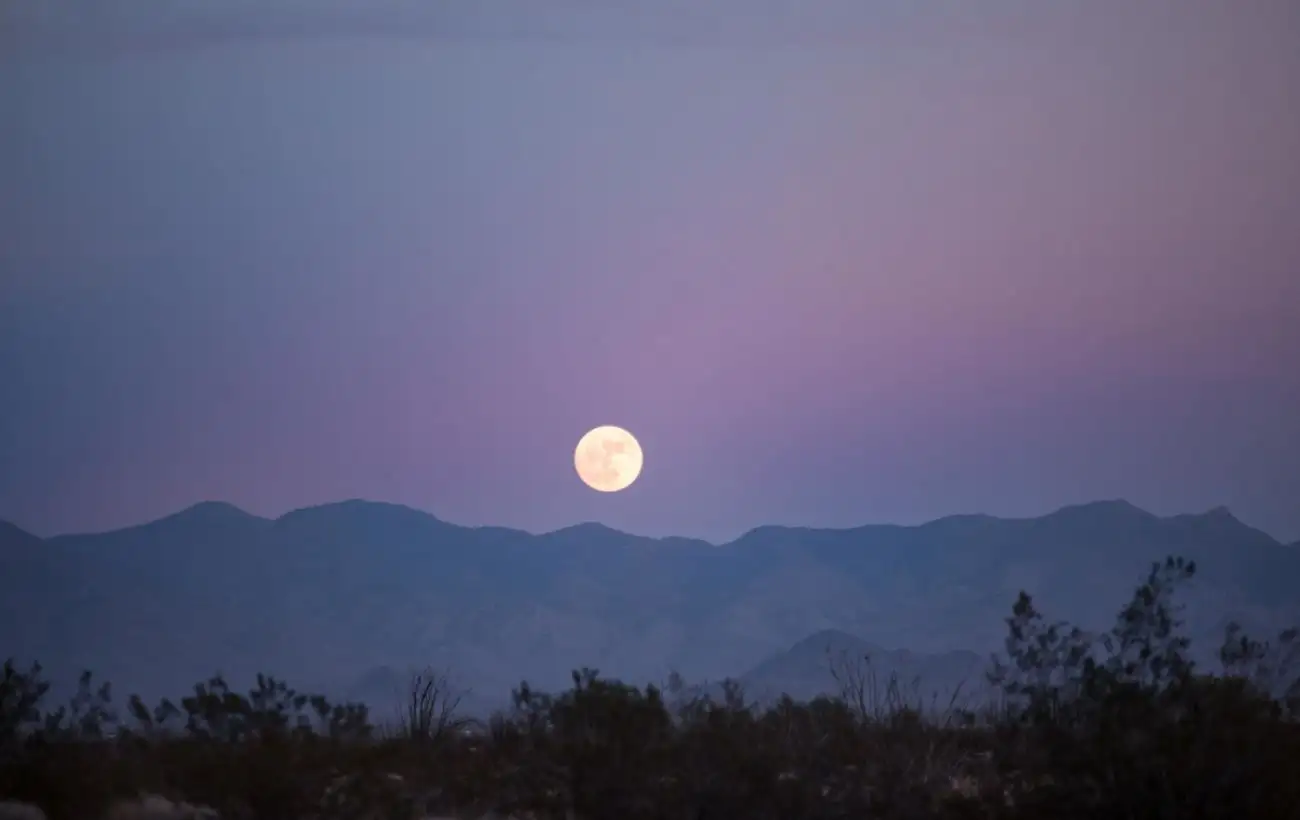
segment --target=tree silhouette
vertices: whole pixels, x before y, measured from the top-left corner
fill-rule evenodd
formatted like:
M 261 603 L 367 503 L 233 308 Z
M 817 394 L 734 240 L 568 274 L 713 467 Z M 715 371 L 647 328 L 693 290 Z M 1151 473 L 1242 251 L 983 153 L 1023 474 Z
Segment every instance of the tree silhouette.
M 8 661 L 0 678 L 0 795 L 38 803 L 55 820 L 103 816 L 105 806 L 118 805 L 123 819 L 146 816 L 139 794 L 164 795 L 148 805 L 181 807 L 193 799 L 235 818 L 402 818 L 451 811 L 628 820 L 910 818 L 1293 818 L 1300 801 L 1300 715 L 1295 664 L 1300 655 L 1295 629 L 1267 641 L 1251 639 L 1234 623 L 1225 632 L 1219 675 L 1200 670 L 1190 661 L 1176 593 L 1196 573 L 1196 565 L 1173 557 L 1153 565 L 1107 632 L 1096 634 L 1045 617 L 1023 592 L 1008 616 L 1004 652 L 994 657 L 989 674 L 1002 699 L 981 713 L 928 714 L 902 696 L 894 679 L 881 688 L 867 659 L 842 658 L 830 668 L 842 685 L 842 697 L 799 702 L 786 696 L 761 709 L 731 680 L 715 698 L 671 675 L 666 691 L 603 678 L 593 669 L 576 670 L 568 691 L 547 694 L 521 682 L 511 704 L 475 732 L 455 731 L 457 698 L 444 672 L 414 674 L 402 732 L 380 736 L 364 706 L 298 691 L 277 678 L 259 674 L 246 693 L 234 691 L 220 674 L 201 682 L 176 703 L 164 699 L 152 707 L 133 694 L 123 716 L 113 707 L 111 687 L 84 673 L 68 703 L 48 707 L 49 687 L 37 665 L 24 672 Z

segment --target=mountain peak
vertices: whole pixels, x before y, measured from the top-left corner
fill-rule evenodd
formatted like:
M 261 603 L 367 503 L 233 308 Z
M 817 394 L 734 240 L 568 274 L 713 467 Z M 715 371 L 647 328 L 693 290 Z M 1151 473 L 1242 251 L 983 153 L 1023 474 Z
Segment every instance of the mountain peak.
M 828 628 L 816 632 L 794 644 L 787 652 L 793 653 L 810 650 L 823 652 L 833 648 L 842 649 L 848 647 L 867 647 L 868 643 L 861 638 L 843 630 L 832 628 Z
M 17 525 L 4 519 L 0 519 L 0 542 L 7 545 L 18 544 L 29 544 L 34 545 L 42 543 L 42 539 L 28 532 Z
M 1121 498 L 1064 506 L 1045 516 L 1033 520 L 1041 526 L 1062 527 L 1074 529 L 1082 528 L 1107 531 L 1132 529 L 1145 530 L 1159 525 L 1163 519 Z
M 147 526 L 184 524 L 188 526 L 212 527 L 251 522 L 262 522 L 266 521 L 227 502 L 217 501 L 202 501 L 180 511 L 148 523 L 142 526 Z
M 255 516 L 228 502 L 220 501 L 201 501 L 181 511 L 175 515 L 194 516 L 220 516 L 250 518 Z
M 414 543 L 427 536 L 442 535 L 462 529 L 446 523 L 429 513 L 404 505 L 355 499 L 347 500 L 293 510 L 274 520 L 273 529 L 285 533 L 296 532 L 303 536 L 340 545 L 368 543 L 379 541 Z
M 595 521 L 587 521 L 561 528 L 546 534 L 551 537 L 570 536 L 577 536 L 585 538 L 620 538 L 625 539 L 634 537 L 626 533 Z
M 1219 505 L 1203 512 L 1173 516 L 1171 520 L 1178 521 L 1190 522 L 1200 526 L 1206 526 L 1236 528 L 1250 529 L 1247 525 L 1240 521 L 1227 506 Z
M 1066 515 L 1101 515 L 1155 518 L 1154 515 L 1124 499 L 1110 499 L 1065 506 L 1055 511 L 1051 516 Z
M 295 509 L 280 516 L 279 521 L 291 520 L 297 518 L 341 515 L 364 516 L 388 515 L 393 517 L 416 518 L 439 521 L 433 514 L 406 505 L 353 498 Z

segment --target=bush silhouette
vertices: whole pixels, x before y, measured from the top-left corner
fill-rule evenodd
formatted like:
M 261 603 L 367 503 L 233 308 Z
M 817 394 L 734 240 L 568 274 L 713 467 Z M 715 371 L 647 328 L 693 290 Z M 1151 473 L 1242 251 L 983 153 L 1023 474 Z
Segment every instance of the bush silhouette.
M 1300 687 L 1293 669 L 1300 652 L 1295 629 L 1264 643 L 1228 626 L 1216 675 L 1195 668 L 1182 632 L 1174 594 L 1196 571 L 1194 564 L 1173 558 L 1153 566 L 1109 631 L 1097 635 L 1045 618 L 1023 592 L 1008 616 L 1006 645 L 989 670 L 1001 700 L 979 712 L 953 708 L 937 715 L 902 697 L 896 680 L 880 687 L 867 663 L 831 665 L 843 695 L 800 703 L 786 697 L 762 709 L 733 682 L 724 682 L 720 698 L 692 695 L 676 675 L 666 688 L 631 686 L 587 669 L 575 671 L 569 691 L 542 693 L 523 682 L 513 693 L 512 706 L 482 725 L 460 720 L 446 675 L 427 670 L 412 676 L 408 706 L 394 732 L 375 728 L 365 707 L 299 691 L 261 674 L 246 693 L 235 691 L 220 675 L 199 683 L 185 698 L 151 705 L 132 695 L 119 715 L 110 688 L 85 673 L 67 704 L 47 704 L 50 688 L 39 665 L 23 671 L 8 661 L 0 678 L 0 798 L 34 803 L 51 819 L 198 815 L 202 803 L 226 818 L 413 818 L 441 812 L 477 817 L 490 810 L 544 818 L 823 820 L 831 818 L 1296 818 L 1300 804 Z

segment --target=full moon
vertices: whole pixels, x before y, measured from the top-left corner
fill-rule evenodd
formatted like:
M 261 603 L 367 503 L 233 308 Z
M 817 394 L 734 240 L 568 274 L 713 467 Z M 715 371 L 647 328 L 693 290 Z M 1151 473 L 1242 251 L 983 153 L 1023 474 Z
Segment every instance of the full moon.
M 575 468 L 581 480 L 593 489 L 602 492 L 615 492 L 625 489 L 635 481 L 642 469 L 643 455 L 639 443 L 629 432 L 617 426 L 605 425 L 590 430 L 579 440 L 574 453 Z

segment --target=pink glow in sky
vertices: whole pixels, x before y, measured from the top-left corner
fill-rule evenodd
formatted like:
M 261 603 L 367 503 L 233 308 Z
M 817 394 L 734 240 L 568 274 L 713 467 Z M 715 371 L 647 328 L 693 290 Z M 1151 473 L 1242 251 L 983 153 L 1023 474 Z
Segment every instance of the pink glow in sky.
M 0 297 L 0 515 L 41 533 L 125 526 L 212 498 L 265 514 L 355 496 L 412 504 L 453 521 L 549 529 L 591 519 L 638 532 L 728 538 L 762 522 L 840 526 L 876 521 L 912 522 L 963 511 L 1026 516 L 1078 501 L 1122 497 L 1161 514 L 1229 505 L 1239 517 L 1290 541 L 1300 535 L 1300 12 L 1291 2 L 989 3 L 959 13 L 919 4 L 889 6 L 776 47 L 771 36 L 702 34 L 684 46 L 610 23 L 564 41 L 486 36 L 247 38 L 166 50 L 117 37 L 110 49 L 0 59 L 0 151 Z M 596 496 L 575 480 L 569 458 L 579 434 L 604 422 L 631 429 L 647 454 L 641 479 L 624 494 Z

